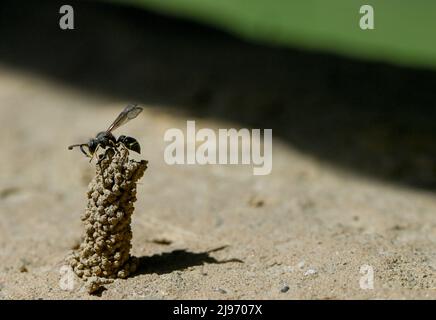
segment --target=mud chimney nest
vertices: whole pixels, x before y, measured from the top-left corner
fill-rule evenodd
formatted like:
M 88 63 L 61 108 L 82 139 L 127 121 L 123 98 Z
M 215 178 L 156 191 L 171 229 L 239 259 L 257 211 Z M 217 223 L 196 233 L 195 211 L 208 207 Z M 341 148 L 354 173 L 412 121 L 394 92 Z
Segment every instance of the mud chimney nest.
M 129 151 L 121 144 L 116 147 L 110 149 L 102 160 L 96 164 L 96 175 L 89 184 L 87 193 L 88 203 L 85 211 L 81 216 L 85 229 L 82 242 L 77 250 L 73 251 L 67 260 L 76 275 L 85 281 L 85 287 L 89 293 L 93 293 L 103 285 L 111 282 L 117 278 L 125 278 L 134 273 L 138 265 L 138 259 L 130 255 L 132 235 L 131 226 L 131 217 L 134 210 L 134 204 L 136 200 L 137 182 L 143 175 L 147 167 L 147 161 L 143 160 L 139 162 L 129 158 Z

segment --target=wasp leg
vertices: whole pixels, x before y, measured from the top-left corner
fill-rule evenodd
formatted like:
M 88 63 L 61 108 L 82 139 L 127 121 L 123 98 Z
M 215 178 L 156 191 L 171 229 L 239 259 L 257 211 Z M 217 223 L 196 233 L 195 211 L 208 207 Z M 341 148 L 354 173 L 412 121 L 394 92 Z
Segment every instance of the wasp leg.
M 128 147 L 122 142 L 121 141 L 117 143 L 117 145 L 121 145 L 125 150 L 127 154 L 128 157 L 130 153 L 130 152 Z
M 120 152 L 117 147 L 118 147 L 118 143 L 114 143 L 114 142 L 110 140 L 109 145 L 110 143 L 110 147 L 115 151 L 115 153 L 119 154 Z
M 89 148 L 89 146 L 85 144 L 81 145 L 79 147 L 82 153 L 85 154 L 86 157 L 90 157 Z M 88 149 L 88 152 L 86 152 L 83 148 L 85 145 Z
M 128 153 L 129 151 L 129 149 L 128 148 L 123 141 L 121 141 L 120 137 L 116 143 L 116 146 L 122 146 Z
M 100 148 L 100 144 L 98 144 L 96 148 L 92 154 L 89 161 L 90 163 L 94 158 L 94 157 L 97 153 L 98 149 Z
M 98 165 L 100 165 L 102 161 L 106 159 L 107 158 L 108 158 L 109 153 L 112 152 L 112 157 L 114 152 L 114 148 L 110 147 L 108 147 L 105 151 L 105 153 L 99 156 L 99 158 L 97 162 Z

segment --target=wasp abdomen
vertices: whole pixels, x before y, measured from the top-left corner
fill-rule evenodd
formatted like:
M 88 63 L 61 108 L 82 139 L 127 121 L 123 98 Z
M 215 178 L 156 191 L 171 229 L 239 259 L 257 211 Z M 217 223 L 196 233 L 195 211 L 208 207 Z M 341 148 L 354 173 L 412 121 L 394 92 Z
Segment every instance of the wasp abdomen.
M 139 155 L 140 153 L 140 145 L 136 139 L 132 137 L 121 135 L 121 137 L 120 135 L 117 142 L 120 143 L 121 143 L 128 149 L 138 153 Z

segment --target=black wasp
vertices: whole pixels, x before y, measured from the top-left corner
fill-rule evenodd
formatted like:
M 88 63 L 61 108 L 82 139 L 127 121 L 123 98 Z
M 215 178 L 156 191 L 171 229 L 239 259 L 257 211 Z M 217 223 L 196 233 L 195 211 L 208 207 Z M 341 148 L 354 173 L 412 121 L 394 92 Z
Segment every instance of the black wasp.
M 82 152 L 83 153 L 92 160 L 97 151 L 100 147 L 104 149 L 109 148 L 104 155 L 99 161 L 103 160 L 106 157 L 107 151 L 112 149 L 120 144 L 124 145 L 128 149 L 140 153 L 140 145 L 136 139 L 128 136 L 122 135 L 116 139 L 112 132 L 113 131 L 126 123 L 130 120 L 135 119 L 143 109 L 135 104 L 128 104 L 106 131 L 99 132 L 95 138 L 91 138 L 88 143 L 76 144 L 69 146 L 68 149 L 71 150 L 75 147 L 79 147 Z M 87 151 L 83 148 L 85 147 L 88 149 Z

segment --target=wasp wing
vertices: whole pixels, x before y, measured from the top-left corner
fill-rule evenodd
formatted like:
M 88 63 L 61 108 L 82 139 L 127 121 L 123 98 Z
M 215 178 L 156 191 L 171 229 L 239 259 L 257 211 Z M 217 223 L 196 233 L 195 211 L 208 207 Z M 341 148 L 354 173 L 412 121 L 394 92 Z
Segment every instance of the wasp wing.
M 128 104 L 124 109 L 109 127 L 106 132 L 111 132 L 131 120 L 137 117 L 139 113 L 143 110 L 143 108 L 138 106 L 135 104 Z

